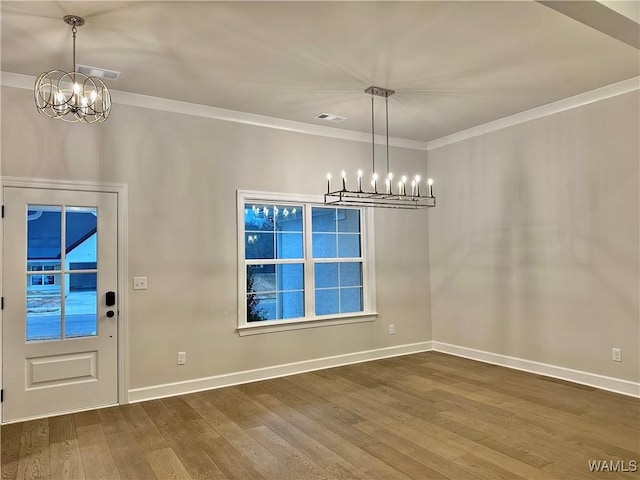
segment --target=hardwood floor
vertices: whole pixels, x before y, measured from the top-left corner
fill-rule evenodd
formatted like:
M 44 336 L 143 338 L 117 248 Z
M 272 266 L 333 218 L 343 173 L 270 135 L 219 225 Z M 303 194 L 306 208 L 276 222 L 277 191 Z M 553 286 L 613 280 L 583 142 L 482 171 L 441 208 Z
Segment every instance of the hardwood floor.
M 579 385 L 432 352 L 427 352 L 187 395 L 2 426 L 2 479 L 228 479 L 492 479 L 640 478 L 640 416 L 640 400 Z M 600 472 L 590 472 L 590 462 L 600 462 Z

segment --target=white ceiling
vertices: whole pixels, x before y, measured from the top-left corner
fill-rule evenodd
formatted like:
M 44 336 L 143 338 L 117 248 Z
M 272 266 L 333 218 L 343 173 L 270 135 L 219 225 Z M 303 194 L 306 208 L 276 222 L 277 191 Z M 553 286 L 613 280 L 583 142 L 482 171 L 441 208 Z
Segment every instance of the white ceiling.
M 111 89 L 370 133 L 370 97 L 362 92 L 372 84 L 397 91 L 389 100 L 390 136 L 427 142 L 483 123 L 640 75 L 639 49 L 624 42 L 597 25 L 600 15 L 615 20 L 613 29 L 626 29 L 633 36 L 639 24 L 597 3 L 592 27 L 543 4 L 530 0 L 519 1 L 331 2 L 258 2 L 168 1 L 1 2 L 1 71 L 34 76 L 52 68 L 71 70 L 72 43 L 70 29 L 61 19 L 66 14 L 82 15 L 87 23 L 78 30 L 77 63 L 123 72 L 118 82 L 105 81 Z M 313 119 L 321 111 L 348 118 L 338 125 Z M 377 103 L 376 121 L 383 132 L 382 101 Z M 585 7 L 593 8 L 596 2 L 585 2 Z

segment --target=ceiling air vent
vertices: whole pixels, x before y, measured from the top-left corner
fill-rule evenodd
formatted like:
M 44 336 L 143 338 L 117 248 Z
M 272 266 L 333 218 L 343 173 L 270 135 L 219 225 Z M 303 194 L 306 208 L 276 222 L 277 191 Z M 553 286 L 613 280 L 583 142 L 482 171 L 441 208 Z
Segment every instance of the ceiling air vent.
M 345 118 L 347 117 L 342 117 L 337 115 L 326 113 L 321 113 L 313 117 L 320 120 L 324 120 L 336 123 L 339 123 L 347 119 Z
M 76 65 L 76 71 L 85 75 L 103 79 L 113 80 L 117 80 L 121 74 L 120 72 L 109 70 L 83 65 Z

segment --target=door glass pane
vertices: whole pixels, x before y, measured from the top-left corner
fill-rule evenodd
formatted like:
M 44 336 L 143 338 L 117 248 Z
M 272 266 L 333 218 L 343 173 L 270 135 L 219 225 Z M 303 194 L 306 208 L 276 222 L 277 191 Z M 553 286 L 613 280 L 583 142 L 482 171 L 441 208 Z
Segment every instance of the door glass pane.
M 97 260 L 97 209 L 93 207 L 67 207 L 65 214 L 65 246 L 67 270 L 91 269 L 95 269 Z
M 29 267 L 35 264 L 47 261 L 60 261 L 61 255 L 61 206 L 53 206 L 29 205 L 27 213 L 27 258 Z
M 65 301 L 65 338 L 73 338 L 89 336 L 95 336 L 97 333 L 97 273 L 76 273 L 66 275 L 69 288 Z
M 60 280 L 62 275 L 42 273 L 27 274 L 26 303 L 26 341 L 55 340 L 61 338 L 61 287 Z
M 60 272 L 62 247 L 61 241 L 62 207 L 58 206 L 36 205 L 29 205 L 27 209 L 27 234 L 26 317 L 26 341 L 33 341 L 61 339 L 62 311 L 61 313 L 61 275 L 53 272 Z

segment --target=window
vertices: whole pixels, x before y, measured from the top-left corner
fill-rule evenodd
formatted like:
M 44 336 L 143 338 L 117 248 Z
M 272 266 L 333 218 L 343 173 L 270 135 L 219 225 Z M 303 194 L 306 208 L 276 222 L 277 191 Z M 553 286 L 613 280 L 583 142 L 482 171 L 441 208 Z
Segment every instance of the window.
M 241 334 L 246 330 L 269 331 L 374 319 L 375 311 L 373 284 L 373 246 L 368 232 L 372 227 L 372 215 L 363 208 L 328 207 L 320 203 L 316 197 L 281 195 L 238 191 L 239 307 L 238 327 Z

